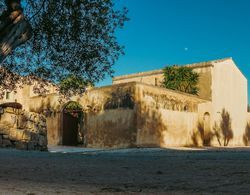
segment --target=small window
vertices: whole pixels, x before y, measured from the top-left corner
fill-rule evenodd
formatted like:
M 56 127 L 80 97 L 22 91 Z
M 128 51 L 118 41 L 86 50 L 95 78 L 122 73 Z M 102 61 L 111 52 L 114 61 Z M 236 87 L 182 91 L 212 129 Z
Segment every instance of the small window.
M 10 92 L 6 92 L 6 99 L 10 99 Z

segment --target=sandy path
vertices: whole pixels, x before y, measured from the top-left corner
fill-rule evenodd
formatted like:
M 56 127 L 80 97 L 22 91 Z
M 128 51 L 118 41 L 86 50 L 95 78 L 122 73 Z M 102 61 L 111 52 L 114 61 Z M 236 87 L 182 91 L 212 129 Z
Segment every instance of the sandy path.
M 0 149 L 0 194 L 67 194 L 72 193 L 77 194 L 90 193 L 97 194 L 102 193 L 107 194 L 117 192 L 120 194 L 126 193 L 137 194 L 153 193 L 152 194 L 168 192 L 174 194 L 212 194 L 216 193 L 245 194 L 250 194 L 250 149 L 208 150 L 201 150 L 197 151 L 189 150 L 182 151 L 171 149 L 167 150 L 159 149 L 138 149 L 122 150 L 100 151 L 88 151 L 77 153 L 65 153 L 31 152 L 12 150 Z

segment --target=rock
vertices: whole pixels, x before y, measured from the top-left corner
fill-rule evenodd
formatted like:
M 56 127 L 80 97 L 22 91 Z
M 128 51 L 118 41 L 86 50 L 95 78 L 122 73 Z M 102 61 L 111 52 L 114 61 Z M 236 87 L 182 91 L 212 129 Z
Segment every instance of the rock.
M 27 144 L 28 143 L 22 142 L 17 142 L 15 147 L 17 148 L 15 149 L 26 150 L 28 149 Z
M 24 130 L 20 129 L 13 129 L 11 130 L 9 135 L 11 140 L 15 140 L 16 141 L 24 139 L 23 138 L 23 134 Z
M 10 120 L 10 117 L 6 115 L 5 118 L 6 119 L 4 122 L 0 121 L 0 146 L 5 147 L 14 147 L 18 149 L 27 150 L 38 150 L 47 151 L 47 131 L 46 118 L 42 115 L 41 114 L 24 111 L 22 114 L 18 115 L 11 115 L 12 118 L 15 117 L 18 119 L 16 124 L 14 126 L 7 122 Z
M 35 146 L 34 142 L 29 142 L 27 145 L 27 149 L 30 150 L 35 150 Z
M 39 142 L 37 143 L 41 146 L 47 146 L 47 140 L 44 136 L 40 135 L 39 138 Z
M 26 128 L 31 129 L 35 128 L 34 127 L 34 123 L 30 120 L 28 122 L 27 120 L 26 127 Z
M 42 119 L 39 123 L 40 126 L 42 127 L 46 127 L 46 121 L 42 121 Z
M 2 146 L 5 147 L 11 147 L 12 145 L 11 141 L 8 139 L 3 139 L 2 142 Z
M 5 135 L 5 133 L 2 137 L 5 139 L 9 139 L 9 135 Z

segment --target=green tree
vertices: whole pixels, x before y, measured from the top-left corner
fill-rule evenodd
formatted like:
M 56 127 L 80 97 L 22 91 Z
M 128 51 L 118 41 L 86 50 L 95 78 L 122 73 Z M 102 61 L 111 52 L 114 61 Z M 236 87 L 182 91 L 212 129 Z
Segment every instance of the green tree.
M 164 79 L 162 83 L 163 87 L 174 90 L 177 90 L 182 92 L 191 94 L 196 95 L 198 95 L 199 90 L 197 86 L 197 85 L 199 78 L 199 74 L 193 71 L 192 68 L 181 66 L 168 66 L 163 69 L 164 75 Z
M 68 77 L 62 80 L 61 81 L 59 84 L 59 90 L 60 94 L 64 95 L 68 97 L 69 97 L 75 94 L 75 93 L 80 94 L 81 94 L 86 91 L 85 90 L 87 86 L 94 86 L 94 84 L 90 82 L 92 81 L 87 81 L 81 78 L 77 77 L 73 75 L 69 75 Z
M 73 75 L 80 79 L 91 81 L 92 83 L 100 81 L 107 75 L 113 75 L 112 66 L 123 52 L 123 47 L 117 41 L 115 33 L 118 28 L 122 28 L 127 19 L 127 8 L 116 9 L 112 0 L 15 0 L 0 0 L 0 60 L 1 66 L 14 73 L 24 76 L 31 75 L 34 77 L 41 78 L 50 82 L 59 84 L 63 79 Z M 16 84 L 17 80 L 13 81 L 8 81 L 4 79 L 4 75 L 0 75 L 1 79 L 0 84 L 2 87 L 4 82 Z

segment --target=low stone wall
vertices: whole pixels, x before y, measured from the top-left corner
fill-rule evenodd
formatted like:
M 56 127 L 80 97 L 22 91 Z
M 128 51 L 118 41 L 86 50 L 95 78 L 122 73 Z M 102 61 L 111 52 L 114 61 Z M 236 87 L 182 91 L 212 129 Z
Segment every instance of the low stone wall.
M 38 150 L 43 151 L 47 150 L 47 137 L 46 118 L 42 115 L 35 113 L 28 112 L 14 113 L 6 111 L 1 115 L 0 124 L 0 147 L 6 147 L 27 150 Z

